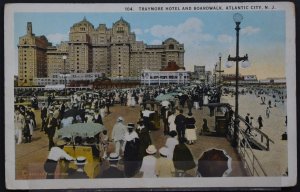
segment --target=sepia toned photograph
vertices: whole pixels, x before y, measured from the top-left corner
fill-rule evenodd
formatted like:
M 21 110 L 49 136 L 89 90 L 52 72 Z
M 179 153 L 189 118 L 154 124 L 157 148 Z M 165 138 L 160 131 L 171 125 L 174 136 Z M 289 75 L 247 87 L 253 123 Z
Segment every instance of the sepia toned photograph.
M 296 97 L 295 28 L 294 7 L 292 3 L 257 3 L 253 3 L 115 4 L 6 4 L 5 11 L 5 99 L 6 184 L 9 189 L 106 188 L 251 187 L 279 187 L 295 185 L 297 178 Z

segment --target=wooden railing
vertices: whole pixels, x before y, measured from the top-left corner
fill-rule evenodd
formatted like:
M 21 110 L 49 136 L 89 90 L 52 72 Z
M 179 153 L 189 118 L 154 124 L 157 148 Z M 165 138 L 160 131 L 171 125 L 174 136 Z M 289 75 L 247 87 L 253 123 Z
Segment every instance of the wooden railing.
M 253 152 L 252 148 L 250 144 L 246 138 L 246 134 L 242 131 L 240 129 L 240 132 L 239 137 L 240 137 L 239 141 L 243 141 L 243 143 L 240 142 L 238 146 L 238 151 L 241 157 L 244 164 L 244 167 L 247 169 L 251 176 L 267 176 L 267 174 L 263 168 L 263 167 L 260 162 L 257 158 Z
M 270 143 L 271 141 L 274 145 L 274 141 L 271 139 L 270 139 L 268 135 L 267 135 L 259 129 L 255 127 L 254 127 L 245 121 L 245 119 L 240 116 L 239 115 L 239 120 L 243 122 L 245 125 L 250 127 L 251 131 L 256 131 L 259 135 L 260 133 L 260 142 L 256 141 L 255 139 L 251 138 L 247 135 L 244 136 L 246 136 L 248 140 L 250 140 L 259 147 L 263 150 L 265 150 L 269 151 L 270 147 Z M 264 142 L 265 140 L 265 144 Z
M 260 162 L 254 153 L 251 145 L 249 142 L 249 135 L 248 137 L 240 127 L 239 129 L 238 146 L 237 148 L 239 153 L 245 169 L 248 171 L 249 175 L 254 176 L 267 176 L 267 174 L 264 169 Z M 234 130 L 234 124 L 232 119 L 231 122 L 228 127 L 228 132 L 230 140 L 231 139 L 233 138 Z M 267 137 L 267 135 L 263 133 L 262 135 L 267 138 L 267 142 L 272 140 Z M 242 117 L 240 120 L 245 121 Z

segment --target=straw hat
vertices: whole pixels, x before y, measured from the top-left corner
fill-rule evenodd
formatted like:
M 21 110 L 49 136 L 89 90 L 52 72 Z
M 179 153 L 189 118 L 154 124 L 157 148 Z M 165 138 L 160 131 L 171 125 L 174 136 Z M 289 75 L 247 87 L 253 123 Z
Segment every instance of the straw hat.
M 58 140 L 56 143 L 57 146 L 62 146 L 67 144 L 66 141 L 61 139 L 62 140 Z
M 151 155 L 156 153 L 157 151 L 156 147 L 153 145 L 149 145 L 147 149 L 146 150 L 147 153 Z
M 108 160 L 111 161 L 116 161 L 120 160 L 120 158 L 118 154 L 116 153 L 110 153 Z
M 135 126 L 135 124 L 133 123 L 128 123 L 127 128 L 129 128 L 133 129 Z
M 76 159 L 75 164 L 78 165 L 85 165 L 87 163 L 86 158 L 87 157 L 82 156 L 78 156 Z
M 163 147 L 159 149 L 159 153 L 163 156 L 167 156 L 168 154 L 168 149 L 165 147 Z
M 121 116 L 117 118 L 117 121 L 120 122 L 124 121 L 123 116 L 122 118 Z

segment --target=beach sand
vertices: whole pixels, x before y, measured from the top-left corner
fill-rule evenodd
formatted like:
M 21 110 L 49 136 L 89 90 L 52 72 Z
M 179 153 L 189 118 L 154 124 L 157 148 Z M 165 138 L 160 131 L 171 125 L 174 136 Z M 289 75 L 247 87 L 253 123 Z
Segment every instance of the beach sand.
M 288 163 L 287 140 L 281 140 L 281 135 L 288 130 L 285 125 L 286 107 L 285 103 L 278 102 L 276 107 L 274 107 L 274 98 L 268 95 L 261 95 L 266 97 L 266 104 L 270 99 L 272 103 L 273 108 L 270 108 L 271 113 L 268 119 L 265 112 L 268 105 L 261 105 L 261 98 L 256 96 L 255 94 L 248 94 L 244 95 L 240 94 L 239 97 L 239 116 L 245 117 L 248 112 L 253 118 L 253 126 L 258 127 L 257 119 L 260 114 L 263 119 L 263 126 L 261 130 L 266 134 L 274 141 L 274 144 L 270 142 L 270 150 L 268 151 L 252 150 L 257 157 L 261 163 L 268 176 L 281 176 L 287 169 Z M 221 102 L 228 103 L 232 105 L 234 111 L 235 101 L 235 97 L 230 95 L 222 96 Z

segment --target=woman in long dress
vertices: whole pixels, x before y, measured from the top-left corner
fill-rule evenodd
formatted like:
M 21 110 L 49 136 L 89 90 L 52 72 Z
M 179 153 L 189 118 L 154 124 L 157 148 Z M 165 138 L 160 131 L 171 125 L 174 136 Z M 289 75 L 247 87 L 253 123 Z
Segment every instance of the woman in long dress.
M 186 138 L 187 139 L 189 144 L 193 144 L 196 140 L 197 139 L 196 132 L 195 119 L 192 114 L 193 113 L 188 113 L 188 116 L 186 118 L 186 128 L 185 132 Z
M 134 125 L 130 123 L 129 125 L 128 123 L 128 131 L 129 132 L 125 133 L 125 140 L 124 159 L 124 170 L 125 176 L 129 178 L 134 176 L 137 172 L 140 166 L 139 155 L 139 150 L 140 142 L 139 138 L 137 134 L 134 130 Z
M 175 146 L 174 150 L 173 159 L 174 165 L 177 172 L 180 176 L 184 176 L 185 172 L 196 167 L 193 156 L 191 152 L 187 146 L 185 144 L 185 138 L 180 138 L 179 140 L 179 144 Z M 180 174 L 184 174 L 182 175 L 180 175 Z
M 139 94 L 138 104 L 141 104 L 143 101 L 143 94 L 141 94 L 143 93 Z
M 128 92 L 127 95 L 127 106 L 131 106 L 131 93 Z
M 177 133 L 176 128 L 175 120 L 176 116 L 175 117 L 174 111 L 171 111 L 171 115 L 168 117 L 169 131 L 169 132 L 174 131 Z
M 169 134 L 169 136 L 166 141 L 165 146 L 167 147 L 168 151 L 168 153 L 167 158 L 171 160 L 173 159 L 173 155 L 175 146 L 179 144 L 177 137 L 177 132 L 173 130 L 173 132 L 172 130 Z
M 130 106 L 133 107 L 136 105 L 135 97 L 132 95 L 131 98 Z

